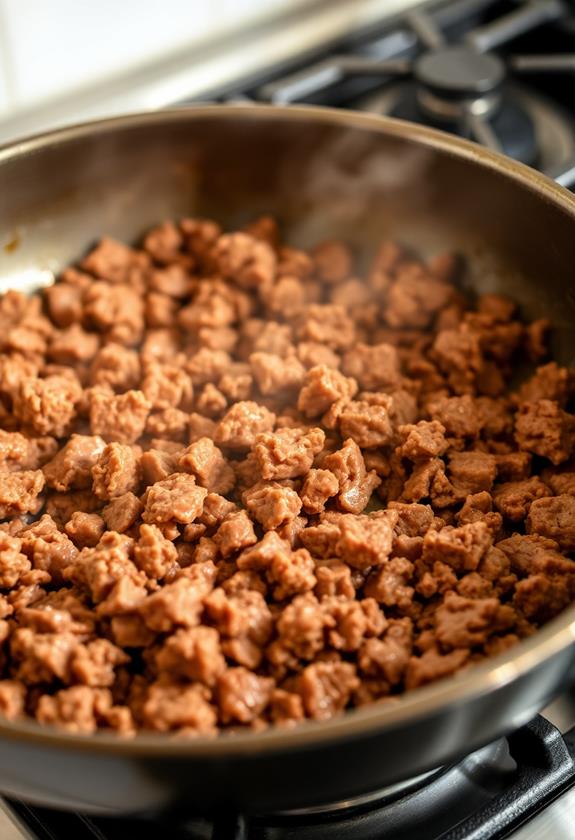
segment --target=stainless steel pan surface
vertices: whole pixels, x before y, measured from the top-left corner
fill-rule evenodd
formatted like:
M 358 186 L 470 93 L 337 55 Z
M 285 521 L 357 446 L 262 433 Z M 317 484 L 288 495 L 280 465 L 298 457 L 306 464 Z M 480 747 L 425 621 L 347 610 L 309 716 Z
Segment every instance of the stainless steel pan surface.
M 555 328 L 555 356 L 565 364 L 575 361 L 575 198 L 536 172 L 474 145 L 419 126 L 371 116 L 314 108 L 273 108 L 261 106 L 210 106 L 115 119 L 52 133 L 0 149 L 0 287 L 31 290 L 52 281 L 56 272 L 104 233 L 131 241 L 160 219 L 181 215 L 213 216 L 231 227 L 264 212 L 279 217 L 288 241 L 304 247 L 326 236 L 342 236 L 366 255 L 383 236 L 393 236 L 425 252 L 453 248 L 469 258 L 466 282 L 470 289 L 505 292 L 519 301 L 526 316 L 549 316 Z M 305 724 L 294 730 L 277 730 L 212 739 L 180 740 L 148 735 L 125 741 L 110 736 L 76 737 L 31 724 L 0 722 L 0 792 L 46 804 L 94 811 L 123 812 L 181 807 L 201 813 L 229 805 L 250 811 L 301 808 L 365 793 L 440 766 L 524 723 L 546 704 L 575 673 L 575 610 L 574 606 L 528 640 L 486 664 L 400 698 L 398 704 L 373 705 L 327 722 Z

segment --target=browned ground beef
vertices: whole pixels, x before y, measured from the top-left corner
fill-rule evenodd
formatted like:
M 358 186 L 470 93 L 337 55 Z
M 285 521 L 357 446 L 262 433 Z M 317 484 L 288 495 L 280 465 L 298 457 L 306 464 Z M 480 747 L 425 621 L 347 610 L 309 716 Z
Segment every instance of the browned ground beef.
M 470 305 L 454 284 L 458 261 L 446 254 L 424 262 L 394 243 L 384 242 L 360 279 L 355 255 L 343 242 L 323 242 L 308 254 L 281 244 L 275 221 L 265 218 L 238 232 L 223 233 L 216 222 L 194 219 L 165 223 L 148 233 L 138 250 L 104 238 L 79 265 L 65 270 L 54 286 L 31 298 L 9 291 L 0 300 L 0 712 L 10 720 L 27 716 L 77 732 L 110 729 L 126 735 L 144 729 L 192 735 L 324 719 L 351 707 L 390 698 L 478 662 L 517 643 L 570 604 L 575 596 L 575 418 L 569 411 L 574 381 L 570 371 L 548 361 L 513 392 L 508 385 L 519 364 L 541 362 L 546 323 L 521 324 L 512 301 L 486 294 Z

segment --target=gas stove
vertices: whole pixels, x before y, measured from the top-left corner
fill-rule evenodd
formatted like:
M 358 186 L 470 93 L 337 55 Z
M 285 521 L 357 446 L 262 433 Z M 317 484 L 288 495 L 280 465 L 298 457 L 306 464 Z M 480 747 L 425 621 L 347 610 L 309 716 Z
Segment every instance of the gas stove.
M 216 813 L 212 820 L 196 819 L 190 815 L 171 815 L 160 819 L 95 817 L 83 814 L 53 811 L 16 801 L 3 801 L 4 817 L 12 823 L 0 832 L 3 840 L 120 840 L 134 836 L 150 840 L 162 832 L 172 840 L 331 840 L 492 840 L 508 837 L 517 840 L 572 840 L 575 834 L 575 725 L 561 733 L 566 721 L 575 721 L 575 698 L 564 697 L 546 712 L 518 731 L 473 753 L 454 765 L 436 769 L 421 776 L 353 800 L 328 804 L 324 806 L 280 813 L 247 815 L 232 813 Z
M 227 102 L 266 102 L 274 104 L 307 103 L 367 111 L 423 123 L 466 137 L 539 169 L 567 186 L 575 181 L 575 104 L 571 90 L 575 68 L 575 5 L 567 0 L 500 0 L 457 0 L 453 2 L 428 2 L 313 53 L 223 88 L 209 91 L 201 98 Z
M 189 95 L 180 84 L 163 86 L 175 94 L 162 97 L 161 104 L 176 106 L 205 100 L 235 104 L 262 102 L 276 104 L 305 103 L 368 111 L 429 124 L 468 138 L 535 167 L 567 186 L 575 185 L 575 101 L 572 88 L 575 69 L 575 3 L 564 0 L 450 0 L 422 3 L 402 14 L 386 17 L 386 0 L 380 0 L 381 16 L 368 26 L 242 76 L 237 73 L 223 84 L 193 88 Z M 137 834 L 144 840 L 162 833 L 174 840 L 297 840 L 397 838 L 404 840 L 563 840 L 575 838 L 575 693 L 566 694 L 529 725 L 451 765 L 351 802 L 328 803 L 324 807 L 278 814 L 215 814 L 212 821 L 197 820 L 190 814 L 153 819 L 121 819 L 59 812 L 6 800 L 0 815 L 0 836 L 5 840 L 27 837 L 36 840 L 114 840 Z M 121 110 L 129 110 L 138 99 L 125 96 Z

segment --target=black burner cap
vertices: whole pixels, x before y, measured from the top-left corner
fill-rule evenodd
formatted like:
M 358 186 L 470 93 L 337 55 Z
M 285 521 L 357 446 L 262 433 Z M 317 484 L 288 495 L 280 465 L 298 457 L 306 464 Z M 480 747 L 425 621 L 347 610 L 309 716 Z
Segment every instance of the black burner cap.
M 477 97 L 493 91 L 502 83 L 505 75 L 505 65 L 496 55 L 479 53 L 469 47 L 459 46 L 441 48 L 423 55 L 415 62 L 414 73 L 416 80 L 430 90 L 446 98 L 460 98 Z

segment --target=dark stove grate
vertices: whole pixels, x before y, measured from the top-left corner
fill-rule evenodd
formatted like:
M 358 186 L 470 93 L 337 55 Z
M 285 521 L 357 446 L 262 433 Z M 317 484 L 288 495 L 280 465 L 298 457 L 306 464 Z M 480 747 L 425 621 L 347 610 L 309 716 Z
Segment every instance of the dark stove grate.
M 279 66 L 270 67 L 257 76 L 241 79 L 225 89 L 209 91 L 202 99 L 232 102 L 306 103 L 363 110 L 424 122 L 482 143 L 538 168 L 567 186 L 575 180 L 575 114 L 571 85 L 575 64 L 575 2 L 571 0 L 431 0 L 408 13 L 396 15 L 355 34 Z M 453 83 L 465 75 L 465 85 Z
M 391 795 L 360 804 L 340 803 L 336 806 L 302 812 L 248 817 L 227 812 L 217 815 L 212 823 L 205 820 L 152 820 L 91 817 L 76 813 L 56 812 L 11 800 L 5 803 L 22 825 L 36 840 L 122 840 L 136 835 L 143 840 L 155 840 L 162 834 L 172 840 L 329 840 L 372 840 L 381 838 L 392 840 L 501 840 L 575 783 L 575 728 L 564 736 L 543 717 L 538 718 L 502 741 L 480 750 L 452 767 L 433 774 L 406 794 Z
M 408 31 L 403 40 L 409 43 L 409 32 L 419 48 L 411 58 L 370 55 L 337 54 L 262 86 L 256 93 L 256 98 L 276 104 L 287 104 L 305 100 L 336 84 L 345 84 L 357 78 L 378 79 L 385 82 L 400 78 L 412 80 L 389 113 L 393 116 L 430 124 L 469 138 L 531 165 L 539 164 L 536 129 L 529 111 L 504 82 L 510 74 L 573 72 L 575 55 L 525 55 L 502 57 L 491 51 L 542 25 L 559 21 L 567 16 L 568 8 L 562 0 L 528 0 L 500 17 L 463 33 L 453 42 L 445 36 L 441 15 L 418 9 L 407 14 L 402 20 Z

